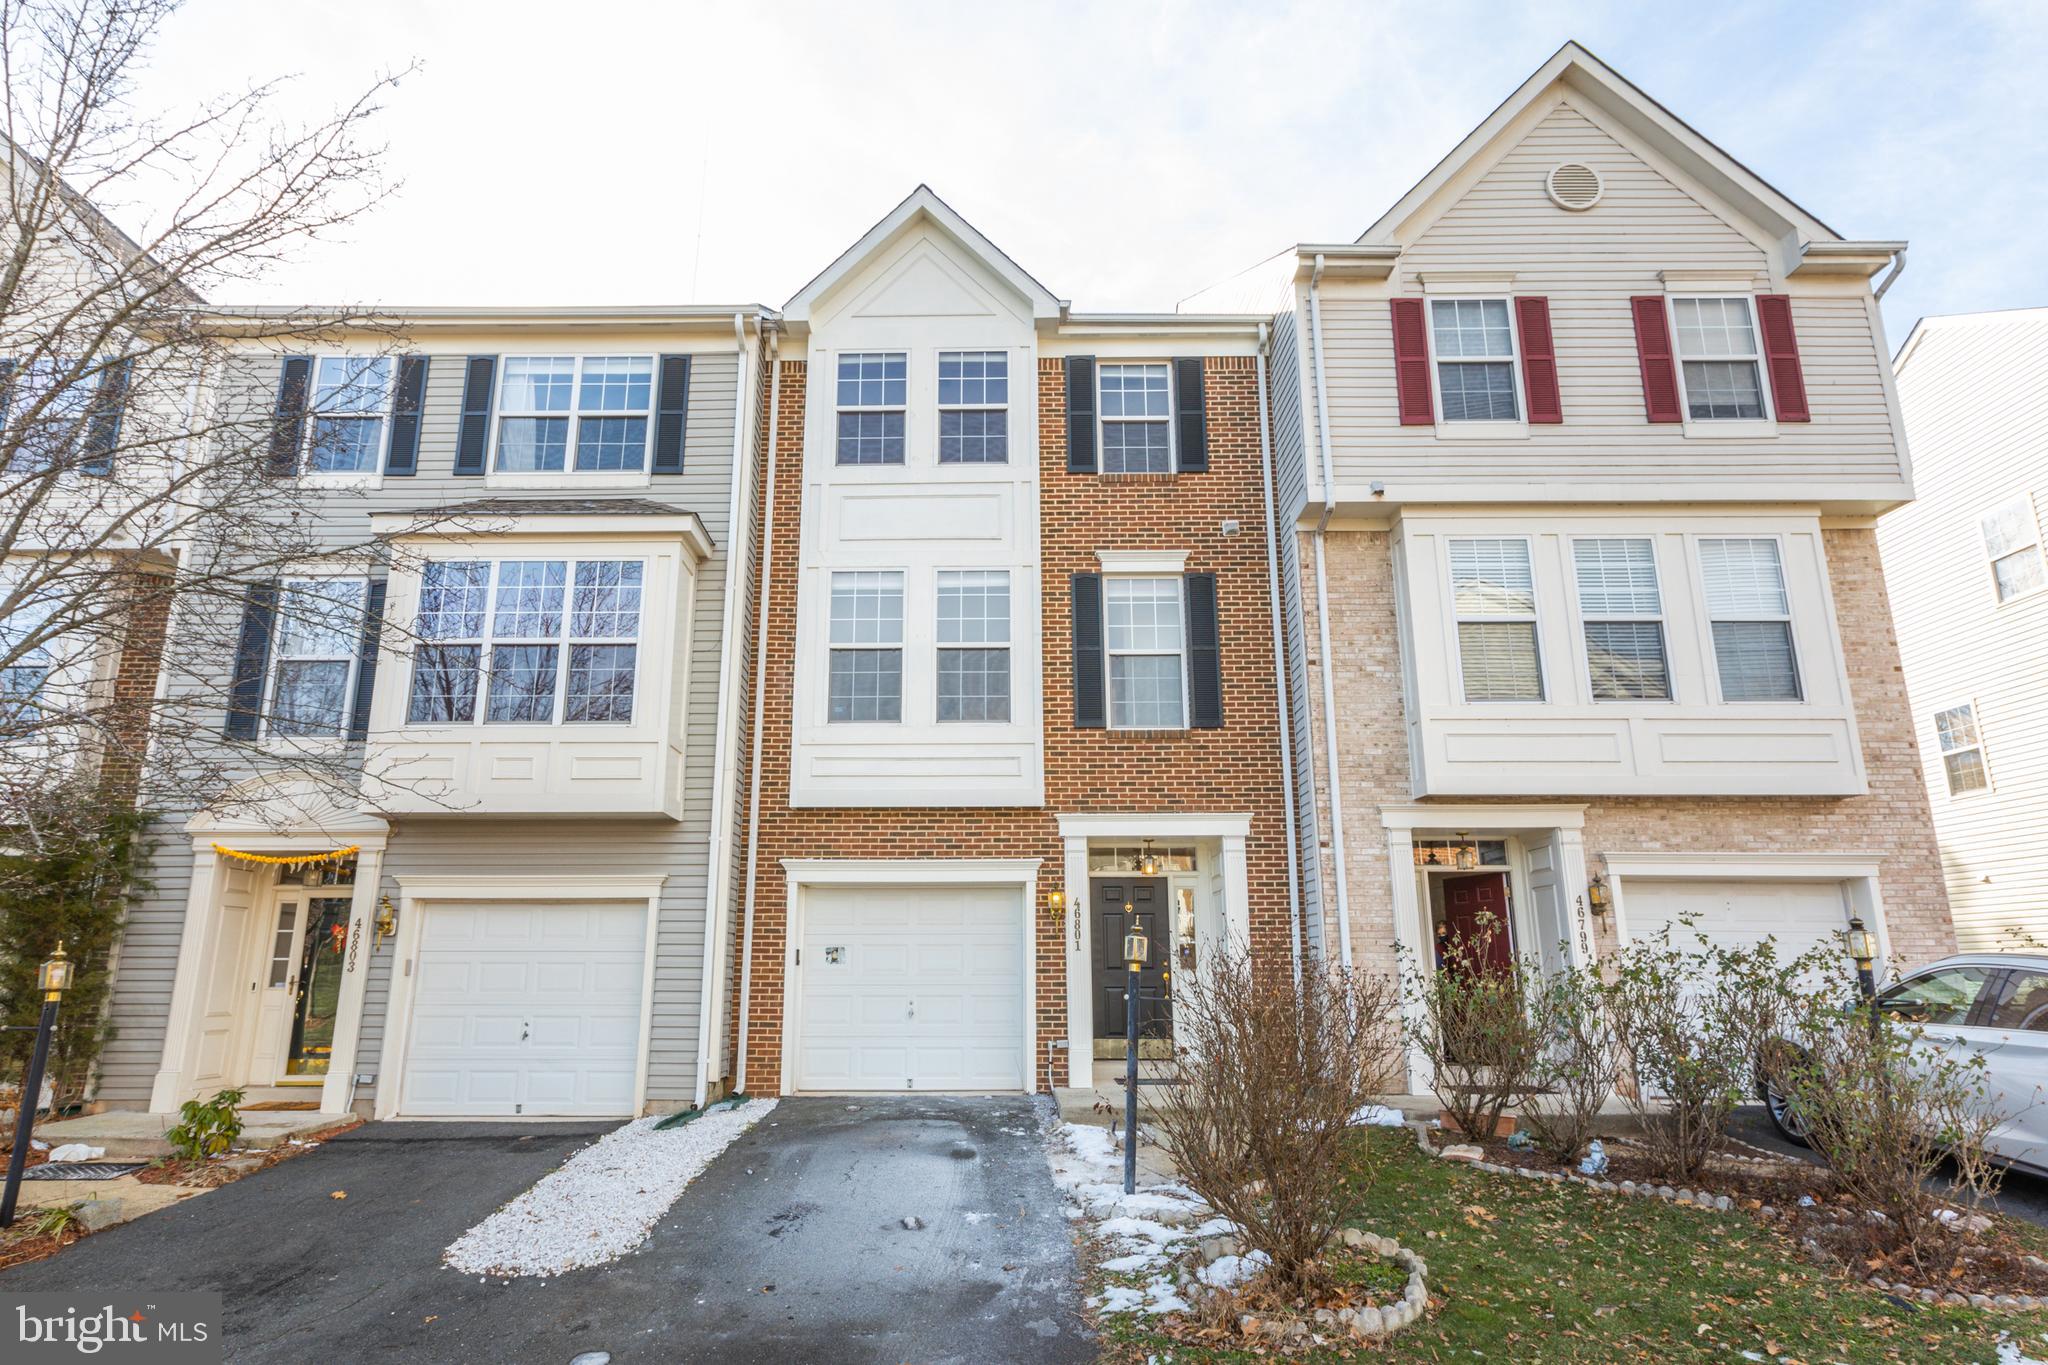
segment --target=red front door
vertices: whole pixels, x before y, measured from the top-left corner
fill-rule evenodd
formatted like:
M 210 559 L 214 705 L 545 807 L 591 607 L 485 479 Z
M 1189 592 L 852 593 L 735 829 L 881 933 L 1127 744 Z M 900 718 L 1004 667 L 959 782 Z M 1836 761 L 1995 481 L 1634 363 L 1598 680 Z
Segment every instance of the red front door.
M 1443 927 L 1438 944 L 1440 966 L 1454 972 L 1474 968 L 1489 972 L 1509 969 L 1513 950 L 1510 934 L 1505 872 L 1496 872 L 1446 878 L 1443 883 L 1444 899 Z

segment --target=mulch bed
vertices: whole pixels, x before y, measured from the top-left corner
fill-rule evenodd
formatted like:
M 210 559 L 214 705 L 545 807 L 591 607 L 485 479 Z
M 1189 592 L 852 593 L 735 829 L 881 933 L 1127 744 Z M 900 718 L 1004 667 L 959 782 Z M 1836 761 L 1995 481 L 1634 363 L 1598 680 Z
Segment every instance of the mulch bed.
M 1710 1159 L 1704 1172 L 1689 1181 L 1674 1180 L 1629 1137 L 1602 1137 L 1609 1167 L 1598 1179 L 1730 1195 L 1736 1206 L 1802 1246 L 1814 1259 L 1838 1265 L 1863 1279 L 1872 1275 L 1941 1293 L 2048 1296 L 2048 1267 L 2015 1232 L 2013 1220 L 1985 1209 L 1989 1228 L 1957 1235 L 1963 1242 L 1951 1267 L 1937 1275 L 1884 1254 L 1872 1241 L 1869 1217 L 1841 1200 L 1827 1167 L 1732 1142 Z M 1517 1149 L 1498 1139 L 1478 1143 L 1490 1163 L 1578 1175 L 1578 1163 L 1558 1164 L 1534 1148 Z M 1473 1141 L 1447 1130 L 1439 1142 Z

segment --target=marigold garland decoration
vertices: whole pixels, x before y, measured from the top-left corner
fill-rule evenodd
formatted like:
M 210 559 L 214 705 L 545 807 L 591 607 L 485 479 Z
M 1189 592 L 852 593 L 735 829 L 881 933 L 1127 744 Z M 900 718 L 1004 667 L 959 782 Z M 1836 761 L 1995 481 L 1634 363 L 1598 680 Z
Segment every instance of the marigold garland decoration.
M 349 846 L 323 852 L 277 856 L 256 854 L 233 849 L 214 842 L 211 847 L 219 855 L 247 863 L 280 866 L 302 866 L 325 863 L 338 863 L 356 855 L 360 850 L 360 846 Z

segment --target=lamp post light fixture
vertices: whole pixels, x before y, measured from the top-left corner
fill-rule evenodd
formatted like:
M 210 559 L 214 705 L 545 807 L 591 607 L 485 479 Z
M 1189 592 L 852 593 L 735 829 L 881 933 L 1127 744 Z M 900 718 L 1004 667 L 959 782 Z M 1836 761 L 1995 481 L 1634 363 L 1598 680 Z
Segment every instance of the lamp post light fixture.
M 1867 929 L 1860 917 L 1851 917 L 1846 936 L 1847 953 L 1855 964 L 1860 995 L 1871 1014 L 1871 1024 L 1873 1032 L 1878 1024 L 1874 1004 L 1875 994 L 1874 962 L 1876 955 L 1875 937 Z
M 76 964 L 68 957 L 60 940 L 51 956 L 38 967 L 37 987 L 44 997 L 30 1062 L 17 1098 L 17 1118 L 15 1138 L 0 1199 L 0 1229 L 13 1226 L 19 1190 L 32 1138 L 33 1123 L 39 1104 L 48 1055 L 62 996 L 73 984 Z

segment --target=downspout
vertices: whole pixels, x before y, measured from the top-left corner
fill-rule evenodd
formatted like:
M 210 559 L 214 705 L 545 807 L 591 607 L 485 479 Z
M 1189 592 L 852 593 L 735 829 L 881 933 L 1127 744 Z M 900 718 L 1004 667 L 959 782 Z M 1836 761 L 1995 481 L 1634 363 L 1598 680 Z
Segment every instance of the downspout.
M 1881 301 L 1888 290 L 1902 273 L 1906 265 L 1907 253 L 1903 248 L 1896 255 L 1890 270 L 1874 290 L 1874 299 Z
M 1276 506 L 1273 459 L 1269 427 L 1267 361 L 1270 336 L 1268 324 L 1260 323 L 1256 365 L 1262 481 L 1266 531 L 1265 543 L 1269 582 L 1269 595 L 1282 773 L 1293 978 L 1298 989 L 1302 974 L 1304 904 L 1301 894 L 1292 748 L 1277 547 Z
M 714 801 L 706 899 L 705 943 L 700 991 L 699 1045 L 692 1108 L 703 1109 L 723 1022 L 717 1003 L 722 1000 L 722 935 L 725 919 L 722 910 L 730 895 L 730 858 L 734 816 L 732 805 L 733 764 L 731 728 L 732 697 L 744 660 L 737 657 L 741 616 L 747 604 L 742 598 L 744 537 L 739 533 L 746 513 L 744 464 L 758 376 L 747 372 L 748 345 L 745 312 L 734 312 L 738 375 L 729 478 L 731 483 L 727 524 L 723 631 L 719 657 L 723 664 L 719 678 L 714 746 Z
M 771 619 L 769 610 L 772 566 L 780 398 L 779 333 L 771 333 L 768 340 L 770 381 L 761 560 L 763 574 L 756 594 L 761 604 L 760 627 L 757 633 L 751 745 L 751 756 L 738 1035 L 733 1090 L 745 1092 L 753 954 L 755 935 L 755 916 L 767 647 Z
M 1327 386 L 1320 314 L 1319 285 L 1326 261 L 1320 251 L 1316 254 L 1309 287 L 1310 341 L 1315 397 L 1315 410 L 1323 489 L 1323 508 L 1313 533 L 1316 565 L 1316 587 L 1322 703 L 1332 832 L 1333 872 L 1337 900 L 1340 964 L 1346 971 L 1353 965 L 1340 773 L 1335 723 L 1334 673 L 1329 618 L 1325 548 L 1326 528 L 1335 511 L 1331 445 L 1327 412 Z

